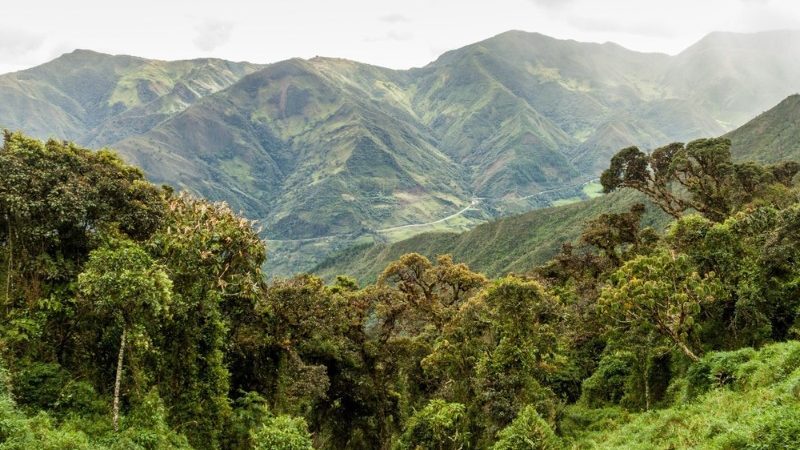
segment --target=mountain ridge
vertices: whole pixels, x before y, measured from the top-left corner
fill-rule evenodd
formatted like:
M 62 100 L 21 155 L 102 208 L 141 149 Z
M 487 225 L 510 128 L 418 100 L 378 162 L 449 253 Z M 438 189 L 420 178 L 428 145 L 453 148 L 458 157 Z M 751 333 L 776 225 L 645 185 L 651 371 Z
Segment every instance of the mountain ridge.
M 643 219 L 643 225 L 661 227 L 669 221 L 669 217 L 649 202 L 644 195 L 628 190 L 572 204 L 537 210 L 522 214 L 505 217 L 479 225 L 468 231 L 460 233 L 429 232 L 392 243 L 361 244 L 332 255 L 311 271 L 330 280 L 341 274 L 349 274 L 366 283 L 374 282 L 384 267 L 404 254 L 415 252 L 433 258 L 441 254 L 451 254 L 457 262 L 463 262 L 475 270 L 492 277 L 502 276 L 512 272 L 525 272 L 553 257 L 560 249 L 563 243 L 574 243 L 579 237 L 586 222 L 604 213 L 618 213 L 626 211 L 633 204 L 639 202 L 646 204 L 648 212 Z M 731 152 L 735 160 L 770 164 L 793 160 L 800 162 L 800 94 L 793 94 L 737 129 L 724 135 L 732 141 Z
M 128 160 L 142 167 L 151 179 L 216 200 L 224 200 L 249 217 L 262 220 L 267 238 L 290 241 L 343 235 L 342 241 L 326 247 L 317 242 L 300 266 L 275 267 L 278 274 L 308 269 L 331 251 L 364 238 L 382 238 L 376 230 L 435 221 L 469 206 L 476 197 L 487 199 L 459 223 L 461 227 L 543 206 L 539 193 L 576 185 L 595 177 L 618 148 L 633 144 L 647 148 L 669 141 L 723 134 L 779 94 L 800 91 L 800 66 L 786 48 L 775 48 L 770 33 L 714 36 L 676 55 L 636 52 L 615 44 L 585 43 L 512 30 L 444 54 L 419 69 L 395 70 L 339 58 L 296 58 L 265 65 L 205 59 L 171 62 L 79 51 L 26 71 L 0 76 L 0 125 L 22 130 L 39 137 L 58 136 L 96 147 L 113 146 Z M 732 64 L 724 56 L 730 43 L 753 42 L 737 53 L 761 64 Z M 763 93 L 753 87 L 766 79 L 776 87 Z M 703 57 L 720 63 L 724 73 L 703 62 Z M 562 196 L 571 198 L 581 193 L 565 189 Z M 69 68 L 54 71 L 54 63 Z M 786 70 L 775 76 L 775 67 Z

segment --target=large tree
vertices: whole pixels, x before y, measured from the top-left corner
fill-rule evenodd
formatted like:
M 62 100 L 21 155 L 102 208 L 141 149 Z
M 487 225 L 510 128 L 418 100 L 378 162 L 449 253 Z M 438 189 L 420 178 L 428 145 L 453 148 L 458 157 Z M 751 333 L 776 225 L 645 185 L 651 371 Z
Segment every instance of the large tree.
M 687 144 L 675 143 L 658 148 L 647 154 L 636 147 L 629 147 L 621 150 L 612 158 L 609 168 L 601 175 L 601 183 L 605 192 L 611 192 L 620 188 L 632 188 L 645 194 L 664 211 L 676 218 L 680 217 L 691 208 L 714 221 L 722 221 L 735 210 L 759 197 L 772 195 L 772 187 L 789 187 L 794 175 L 800 171 L 800 165 L 794 162 L 788 162 L 767 168 L 753 163 L 734 163 L 731 158 L 731 141 L 726 138 L 697 139 Z
M 172 296 L 172 283 L 166 273 L 165 268 L 154 261 L 142 247 L 128 240 L 112 240 L 109 244 L 93 251 L 78 280 L 80 291 L 83 296 L 109 325 L 120 328 L 120 338 L 114 387 L 113 408 L 113 420 L 114 430 L 118 429 L 120 394 L 126 346 L 131 335 L 140 339 L 146 338 L 148 329 L 156 325 L 159 317 L 168 314 L 170 301 Z
M 632 332 L 648 333 L 654 331 L 677 347 L 693 361 L 699 360 L 698 351 L 692 344 L 690 337 L 695 328 L 703 305 L 713 301 L 720 288 L 712 273 L 701 276 L 689 257 L 683 254 L 676 254 L 664 248 L 652 254 L 638 257 L 626 263 L 612 275 L 610 282 L 603 290 L 600 299 L 601 304 L 609 318 L 611 326 L 625 333 Z

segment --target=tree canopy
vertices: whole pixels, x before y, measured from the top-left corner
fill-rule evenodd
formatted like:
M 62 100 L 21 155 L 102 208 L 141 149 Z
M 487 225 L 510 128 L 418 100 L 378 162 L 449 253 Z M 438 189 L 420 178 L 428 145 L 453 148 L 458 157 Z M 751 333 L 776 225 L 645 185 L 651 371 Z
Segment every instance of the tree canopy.
M 671 431 L 702 401 L 732 402 L 717 392 L 746 395 L 770 413 L 773 424 L 755 420 L 735 428 L 730 449 L 757 438 L 789 447 L 798 445 L 796 384 L 800 371 L 795 340 L 800 330 L 800 207 L 794 162 L 769 167 L 731 161 L 726 139 L 709 139 L 663 147 L 647 154 L 632 147 L 619 151 L 602 177 L 605 189 L 634 188 L 646 193 L 654 204 L 676 217 L 665 231 L 643 226 L 644 204 L 598 216 L 548 264 L 492 280 L 443 254 L 433 260 L 413 252 L 388 265 L 375 284 L 361 286 L 346 275 L 328 281 L 312 274 L 272 279 L 261 270 L 268 252 L 255 224 L 225 206 L 148 184 L 143 175 L 107 150 L 95 152 L 64 142 L 43 142 L 8 132 L 0 154 L 0 301 L 0 448 L 153 449 L 351 449 L 584 448 L 599 433 L 667 415 Z M 722 436 L 720 425 L 702 428 Z

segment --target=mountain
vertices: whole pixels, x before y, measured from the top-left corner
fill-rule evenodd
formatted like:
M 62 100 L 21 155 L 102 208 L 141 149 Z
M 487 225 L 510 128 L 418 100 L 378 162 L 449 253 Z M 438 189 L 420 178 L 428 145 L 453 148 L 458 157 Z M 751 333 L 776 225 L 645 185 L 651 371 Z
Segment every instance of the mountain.
M 800 31 L 774 31 L 753 34 L 723 33 L 719 32 L 711 33 L 675 57 L 670 69 L 664 74 L 663 83 L 674 92 L 682 92 L 697 105 L 727 128 L 733 128 L 749 120 L 757 113 L 772 107 L 788 95 L 798 91 L 796 75 L 800 69 Z
M 630 51 L 613 43 L 597 44 L 555 39 L 536 33 L 513 31 L 446 53 L 425 67 L 399 71 L 334 58 L 294 59 L 263 66 L 215 60 L 166 62 L 78 51 L 27 71 L 0 76 L 0 126 L 23 130 L 38 137 L 58 136 L 94 146 L 113 146 L 129 161 L 143 167 L 151 179 L 227 203 L 263 224 L 265 237 L 270 238 L 272 274 L 307 270 L 333 252 L 365 240 L 393 240 L 441 224 L 446 216 L 461 229 L 501 216 L 523 212 L 580 194 L 581 186 L 600 172 L 617 149 L 633 144 L 648 148 L 667 142 L 722 134 L 789 94 L 800 90 L 800 32 L 773 32 L 753 34 L 713 33 L 677 56 Z
M 451 254 L 456 261 L 465 263 L 473 269 L 494 277 L 514 272 L 524 272 L 551 259 L 565 242 L 574 242 L 580 235 L 586 223 L 601 214 L 623 212 L 636 202 L 649 204 L 642 225 L 660 227 L 669 222 L 669 217 L 648 202 L 643 195 L 633 191 L 626 190 L 576 203 L 535 210 L 525 214 L 501 218 L 481 225 L 463 233 L 429 232 L 392 243 L 365 243 L 335 254 L 318 265 L 312 271 L 330 280 L 340 274 L 349 274 L 364 282 L 374 282 L 381 271 L 391 262 L 399 259 L 403 254 L 417 252 L 431 258 L 441 254 Z M 733 158 L 739 161 L 754 161 L 766 164 L 792 160 L 800 162 L 800 95 L 795 94 L 725 136 L 731 139 Z
M 21 129 L 43 138 L 52 137 L 77 141 L 84 145 L 101 146 L 113 144 L 130 135 L 144 133 L 162 120 L 185 109 L 199 99 L 229 86 L 246 74 L 255 71 L 259 66 L 247 63 L 235 63 L 214 59 L 166 62 L 127 56 L 112 56 L 85 50 L 77 50 L 38 67 L 0 76 L 0 125 L 10 129 Z
M 228 89 L 200 102 L 146 133 L 118 143 L 117 148 L 158 179 L 166 179 L 177 170 L 182 178 L 177 182 L 183 187 L 198 189 L 209 198 L 229 200 L 236 207 L 265 222 L 270 236 L 282 239 L 299 239 L 358 232 L 362 229 L 418 220 L 434 220 L 439 212 L 462 207 L 469 197 L 463 169 L 437 148 L 427 130 L 400 101 L 381 99 L 390 96 L 392 88 L 403 81 L 397 74 L 387 70 L 340 60 L 317 59 L 312 61 L 292 60 L 271 65 L 246 77 Z
M 573 241 L 579 237 L 586 222 L 603 213 L 627 211 L 635 202 L 646 202 L 644 196 L 631 191 L 625 191 L 569 205 L 539 209 L 524 214 L 507 217 L 481 224 L 470 230 L 462 233 L 438 232 L 423 233 L 394 243 L 362 244 L 333 255 L 311 271 L 329 280 L 343 273 L 355 277 L 362 283 L 373 283 L 388 264 L 399 259 L 404 254 L 415 252 L 433 258 L 442 254 L 451 254 L 455 261 L 465 263 L 473 270 L 495 277 L 514 272 L 523 273 L 551 259 L 561 248 L 562 243 Z M 650 205 L 643 224 L 658 226 L 666 223 L 666 216 Z
M 800 95 L 796 94 L 789 97 L 773 108 L 765 112 L 743 126 L 726 135 L 732 142 L 732 154 L 739 159 L 750 159 L 763 163 L 772 163 L 789 160 L 800 161 Z

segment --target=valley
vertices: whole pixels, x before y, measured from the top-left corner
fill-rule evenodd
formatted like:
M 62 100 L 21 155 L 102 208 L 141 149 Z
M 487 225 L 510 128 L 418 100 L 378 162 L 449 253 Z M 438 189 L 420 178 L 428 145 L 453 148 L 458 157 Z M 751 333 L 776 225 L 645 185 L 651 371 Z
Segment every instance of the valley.
M 634 52 L 611 43 L 597 44 L 555 39 L 536 33 L 511 31 L 447 53 L 422 68 L 393 70 L 336 58 L 295 59 L 264 65 L 217 60 L 159 61 L 80 50 L 29 70 L 0 76 L 0 126 L 45 138 L 71 139 L 85 145 L 114 147 L 129 162 L 142 167 L 150 180 L 227 204 L 260 224 L 272 256 L 264 269 L 274 277 L 309 270 L 333 253 L 367 242 L 393 242 L 427 231 L 463 231 L 493 219 L 588 198 L 579 185 L 597 177 L 613 152 L 630 144 L 652 149 L 662 143 L 723 134 L 800 89 L 800 66 L 787 47 L 774 45 L 776 41 L 800 42 L 800 32 L 769 32 L 753 34 L 713 33 L 676 56 Z M 720 98 L 711 94 L 722 88 L 743 97 Z M 739 64 L 731 64 L 729 55 L 735 51 Z
M 0 17 L 0 65 L 18 70 L 0 77 L 0 450 L 506 450 L 663 449 L 758 450 L 800 447 L 800 31 L 709 32 L 714 29 L 767 30 L 800 22 L 800 7 L 784 1 L 662 4 L 620 1 L 396 2 L 324 2 L 193 2 L 188 5 L 142 0 L 131 5 L 61 4 L 9 3 Z M 487 35 L 535 21 L 564 38 L 517 30 Z M 74 49 L 76 41 L 109 52 L 141 52 L 163 60 Z M 604 38 L 669 53 L 633 51 Z M 396 64 L 388 68 L 318 53 Z

